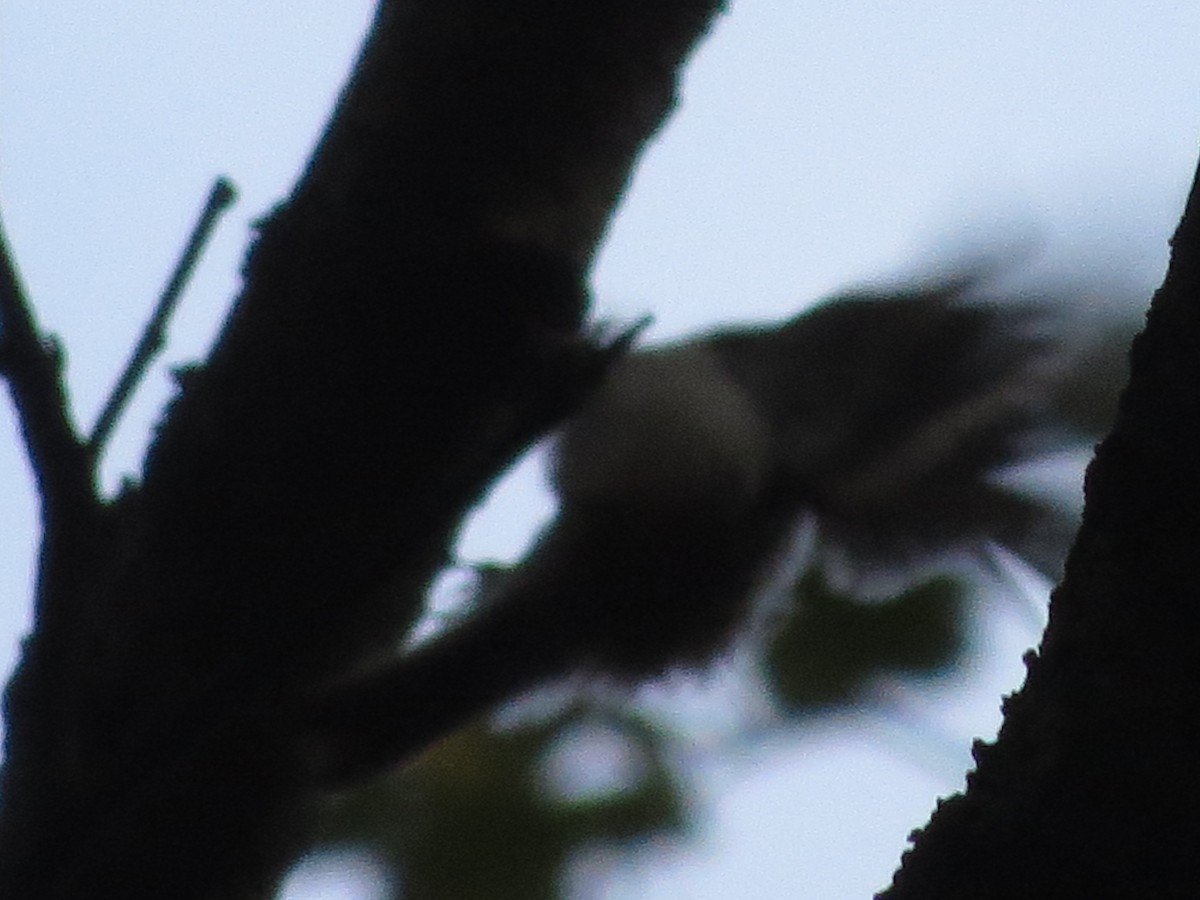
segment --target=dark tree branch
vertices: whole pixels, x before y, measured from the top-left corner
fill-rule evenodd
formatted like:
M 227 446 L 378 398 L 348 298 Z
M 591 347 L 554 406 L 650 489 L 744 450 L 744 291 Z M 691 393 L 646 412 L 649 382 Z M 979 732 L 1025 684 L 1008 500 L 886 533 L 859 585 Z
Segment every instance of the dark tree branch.
M 1087 474 L 1085 517 L 1062 584 L 1054 593 L 1049 624 L 1039 653 L 1029 655 L 1026 685 L 1005 702 L 1005 720 L 996 744 L 976 746 L 977 769 L 969 776 L 967 792 L 942 803 L 905 858 L 886 899 L 1187 896 L 1195 887 L 1194 849 L 1200 841 L 1200 783 L 1195 758 L 1200 726 L 1193 694 L 1200 679 L 1200 602 L 1195 585 L 1196 536 L 1200 531 L 1200 250 L 1200 182 L 1198 178 L 1173 241 L 1170 269 L 1151 306 L 1145 330 L 1134 342 L 1129 383 L 1112 434 L 1102 443 Z
M 63 353 L 56 341 L 40 333 L 5 236 L 0 228 L 0 374 L 7 382 L 37 488 L 47 529 L 53 528 L 60 519 L 92 506 L 96 502 L 91 470 L 86 451 L 72 424 L 63 372 Z
M 9 743 L 0 789 L 0 897 L 244 898 L 265 896 L 302 841 L 307 810 L 317 795 L 306 750 L 284 724 L 334 681 L 388 653 L 422 607 L 425 588 L 445 559 L 459 520 L 513 456 L 570 410 L 594 386 L 609 358 L 583 335 L 587 268 L 638 152 L 671 109 L 679 67 L 716 12 L 716 0 L 571 4 L 477 0 L 383 0 L 354 75 L 299 185 L 264 222 L 245 266 L 245 285 L 204 367 L 186 377 L 149 450 L 141 488 L 127 492 L 98 524 L 99 539 L 65 582 L 45 562 L 41 586 L 73 594 L 80 613 L 57 639 L 35 632 L 8 693 Z
M 4 693 L 6 727 L 4 764 L 0 772 L 0 849 L 0 893 L 17 884 L 3 874 L 13 860 L 42 876 L 53 862 L 54 848 L 41 842 L 66 797 L 70 765 L 69 750 L 59 729 L 71 679 L 88 674 L 76 668 L 75 644 L 80 613 L 88 607 L 88 580 L 95 568 L 103 509 L 94 485 L 91 458 L 72 425 L 63 373 L 63 354 L 56 342 L 40 334 L 4 236 L 0 232 L 0 373 L 6 377 L 41 501 L 43 531 L 34 612 L 37 637 L 25 641 L 22 661 Z
M 215 181 L 203 209 L 179 259 L 124 369 L 97 420 L 88 441 L 88 450 L 94 460 L 98 460 L 112 431 L 153 359 L 165 345 L 167 324 L 204 248 L 221 216 L 236 201 L 236 190 L 231 181 L 222 176 Z

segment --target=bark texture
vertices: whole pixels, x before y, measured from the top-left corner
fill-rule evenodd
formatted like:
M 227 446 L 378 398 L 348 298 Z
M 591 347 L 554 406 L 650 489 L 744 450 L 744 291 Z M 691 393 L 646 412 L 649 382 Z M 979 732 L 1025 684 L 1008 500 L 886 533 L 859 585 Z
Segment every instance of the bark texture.
M 383 0 L 350 83 L 294 192 L 262 221 L 245 265 L 245 285 L 206 364 L 186 374 L 149 450 L 142 483 L 111 504 L 82 488 L 78 460 L 69 478 L 31 444 L 46 512 L 34 631 L 6 695 L 7 745 L 0 787 L 0 897 L 245 898 L 267 896 L 304 838 L 305 811 L 314 798 L 308 762 L 284 722 L 328 684 L 391 647 L 413 619 L 462 516 L 515 454 L 572 408 L 600 376 L 608 357 L 583 334 L 587 269 L 639 151 L 673 107 L 679 67 L 716 12 L 716 2 L 495 3 L 478 0 Z M 26 424 L 55 418 L 37 399 L 17 404 Z M 60 425 L 61 440 L 40 446 L 78 447 Z M 31 326 L 25 349 L 39 342 Z
M 1131 352 L 1131 375 L 1113 431 L 1101 445 L 1087 475 L 1084 519 L 1061 586 L 1053 594 L 1050 622 L 1039 651 L 1028 656 L 1026 685 L 1005 702 L 1005 720 L 996 743 L 976 746 L 977 769 L 969 776 L 967 793 L 943 801 L 906 856 L 885 900 L 956 898 L 1109 897 L 1185 897 L 1196 893 L 1195 848 L 1200 841 L 1200 778 L 1195 761 L 1200 720 L 1194 694 L 1200 679 L 1200 600 L 1195 569 L 1200 538 L 1200 187 L 1195 184 L 1173 242 L 1170 268 Z

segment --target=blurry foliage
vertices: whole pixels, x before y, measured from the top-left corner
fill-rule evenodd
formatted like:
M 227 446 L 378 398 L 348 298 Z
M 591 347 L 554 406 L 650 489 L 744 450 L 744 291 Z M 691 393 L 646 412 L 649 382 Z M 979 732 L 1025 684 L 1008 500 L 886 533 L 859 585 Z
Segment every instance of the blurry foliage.
M 818 569 L 812 569 L 795 585 L 796 611 L 770 640 L 762 660 L 764 677 L 785 710 L 796 713 L 853 705 L 865 685 L 886 672 L 914 675 L 935 674 L 952 666 L 965 646 L 965 590 L 959 582 L 948 577 L 935 577 L 885 601 L 867 602 L 833 588 Z
M 333 800 L 324 819 L 324 846 L 361 846 L 392 869 L 397 900 L 552 900 L 562 895 L 569 863 L 582 851 L 600 846 L 633 848 L 657 840 L 690 836 L 694 801 L 685 765 L 687 735 L 674 732 L 632 710 L 581 702 L 545 720 L 499 731 L 483 722 L 455 734 L 388 779 Z M 766 646 L 760 670 L 783 709 L 790 713 L 835 712 L 854 703 L 863 687 L 885 671 L 917 675 L 938 673 L 953 663 L 963 646 L 964 588 L 949 578 L 935 578 L 888 601 L 866 603 L 832 589 L 819 572 L 809 572 L 796 586 L 797 609 Z M 580 791 L 554 789 L 554 763 L 579 769 L 580 780 L 593 786 Z M 596 768 L 607 771 L 598 789 Z M 613 766 L 613 756 L 623 757 L 625 764 Z
M 475 900 L 549 900 L 559 896 L 567 862 L 581 849 L 602 844 L 627 845 L 686 833 L 690 819 L 678 773 L 666 758 L 664 734 L 634 714 L 576 706 L 548 720 L 512 730 L 496 731 L 482 723 L 457 733 L 390 778 L 335 800 L 324 817 L 325 845 L 359 845 L 381 859 L 395 872 L 396 896 L 408 900 Z M 550 757 L 565 743 L 587 742 L 588 728 L 619 736 L 630 762 L 620 781 L 578 795 L 554 790 L 547 772 Z

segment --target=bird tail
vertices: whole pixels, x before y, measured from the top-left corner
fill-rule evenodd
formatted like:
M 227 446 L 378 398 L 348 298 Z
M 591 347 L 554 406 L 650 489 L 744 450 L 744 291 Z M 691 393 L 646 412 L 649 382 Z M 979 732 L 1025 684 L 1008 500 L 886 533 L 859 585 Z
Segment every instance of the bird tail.
M 933 558 L 982 551 L 990 541 L 1004 544 L 1050 578 L 1057 579 L 1074 531 L 1075 512 L 1050 497 L 1018 489 L 995 475 L 1091 437 L 1071 427 L 1060 398 L 1078 378 L 1066 337 L 1067 312 L 1042 296 L 987 291 L 979 275 L 970 274 L 906 292 L 862 292 L 836 297 L 777 329 L 718 332 L 709 339 L 733 375 L 764 401 L 783 454 L 784 482 L 818 521 L 818 553 L 842 570 L 867 578 L 929 564 Z

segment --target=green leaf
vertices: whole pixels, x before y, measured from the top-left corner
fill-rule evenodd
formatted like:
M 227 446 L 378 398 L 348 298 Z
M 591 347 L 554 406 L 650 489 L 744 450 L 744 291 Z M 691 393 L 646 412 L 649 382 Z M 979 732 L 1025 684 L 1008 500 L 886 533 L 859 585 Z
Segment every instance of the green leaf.
M 886 601 L 866 602 L 834 589 L 819 570 L 808 571 L 796 586 L 796 612 L 769 642 L 762 663 L 765 676 L 784 708 L 793 713 L 851 705 L 870 681 L 889 671 L 922 676 L 941 673 L 954 663 L 964 647 L 964 589 L 950 577 L 934 577 Z
M 670 765 L 662 733 L 634 714 L 576 706 L 547 721 L 498 733 L 481 724 L 458 732 L 397 775 L 339 799 L 326 815 L 324 845 L 363 845 L 392 866 L 404 900 L 483 900 L 549 900 L 558 896 L 565 866 L 579 849 L 598 843 L 640 842 L 654 836 L 681 834 L 689 825 L 684 787 Z M 612 784 L 578 795 L 555 789 L 546 771 L 551 761 L 563 763 L 563 754 L 598 731 L 616 739 L 635 765 L 619 768 Z

